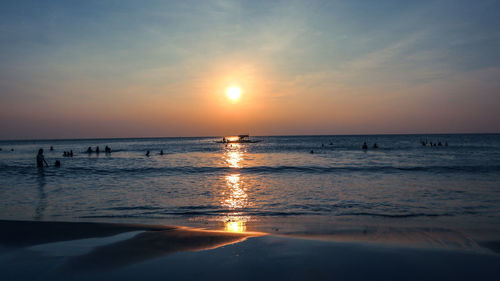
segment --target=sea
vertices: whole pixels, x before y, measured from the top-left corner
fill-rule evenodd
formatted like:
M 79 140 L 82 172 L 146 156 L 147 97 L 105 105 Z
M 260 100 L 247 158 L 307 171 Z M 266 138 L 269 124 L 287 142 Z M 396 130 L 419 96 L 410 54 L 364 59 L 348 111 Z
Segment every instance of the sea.
M 407 227 L 432 229 L 443 228 L 474 233 L 487 233 L 498 238 L 500 227 L 500 134 L 444 134 L 440 135 L 336 135 L 314 136 L 251 136 L 256 143 L 219 143 L 221 137 L 43 140 L 0 141 L 0 219 L 11 220 L 123 222 L 174 225 L 228 231 L 262 231 L 280 233 L 338 234 L 339 229 L 364 228 L 371 226 L 390 228 Z M 50 167 L 36 168 L 36 155 L 40 148 L 44 149 L 44 156 Z M 100 147 L 100 153 L 86 153 L 89 146 L 93 150 Z M 73 157 L 63 157 L 64 151 L 73 151 Z M 106 146 L 111 147 L 111 153 L 103 153 Z M 56 160 L 60 161 L 61 167 L 53 166 Z M 365 141 L 369 149 L 361 149 Z

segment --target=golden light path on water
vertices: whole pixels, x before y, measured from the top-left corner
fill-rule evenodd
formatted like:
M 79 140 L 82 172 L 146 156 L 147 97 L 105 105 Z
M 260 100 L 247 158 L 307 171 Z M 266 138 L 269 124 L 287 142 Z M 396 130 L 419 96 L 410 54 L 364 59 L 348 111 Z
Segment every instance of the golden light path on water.
M 250 220 L 250 216 L 245 216 L 240 212 L 237 211 L 250 205 L 248 201 L 248 195 L 242 179 L 241 178 L 239 173 L 231 173 L 225 176 L 226 188 L 223 193 L 223 200 L 220 202 L 222 206 L 232 211 L 232 212 L 222 218 L 224 222 L 224 227 L 225 231 L 234 232 L 246 232 L 246 223 Z M 224 154 L 227 165 L 231 168 L 241 168 L 241 163 L 243 159 L 243 145 L 236 143 L 225 146 L 226 150 Z

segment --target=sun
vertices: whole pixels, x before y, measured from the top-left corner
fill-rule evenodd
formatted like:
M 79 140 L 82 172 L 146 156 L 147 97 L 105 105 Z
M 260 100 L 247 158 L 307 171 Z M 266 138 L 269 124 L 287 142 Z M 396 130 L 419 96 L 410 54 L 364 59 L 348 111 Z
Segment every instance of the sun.
M 230 86 L 226 91 L 226 93 L 229 99 L 232 99 L 230 100 L 235 101 L 239 99 L 241 95 L 241 89 L 239 87 L 235 86 Z

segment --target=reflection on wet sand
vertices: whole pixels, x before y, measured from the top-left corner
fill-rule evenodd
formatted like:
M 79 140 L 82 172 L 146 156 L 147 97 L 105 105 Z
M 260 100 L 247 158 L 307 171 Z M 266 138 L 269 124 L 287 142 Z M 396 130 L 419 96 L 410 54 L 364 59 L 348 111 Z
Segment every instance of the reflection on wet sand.
M 70 258 L 61 269 L 62 272 L 69 272 L 73 273 L 78 272 L 107 270 L 141 262 L 173 253 L 185 251 L 198 251 L 218 248 L 219 247 L 243 241 L 248 237 L 261 235 L 256 233 L 232 233 L 216 231 L 193 230 L 181 229 L 172 229 L 174 230 L 156 231 L 147 231 L 139 234 L 130 239 L 99 247 L 96 248 L 87 254 Z
M 224 221 L 225 226 L 224 230 L 230 232 L 238 232 L 243 233 L 241 232 L 246 232 L 246 223 L 250 220 L 250 216 L 241 216 L 243 215 L 236 213 L 238 214 L 226 216 L 224 217 L 225 221 L 225 223 Z
M 65 252 L 74 246 L 76 255 L 61 254 L 68 257 L 67 261 L 63 264 L 58 273 L 66 273 L 71 274 L 81 272 L 106 270 L 137 263 L 176 252 L 208 250 L 243 241 L 249 237 L 255 237 L 265 235 L 261 233 L 233 233 L 221 231 L 211 231 L 180 228 L 168 226 L 96 223 L 48 222 L 22 221 L 0 221 L 0 244 L 4 249 L 22 247 L 20 248 L 31 247 L 36 257 L 42 257 L 53 252 L 60 256 L 61 246 Z M 90 247 L 90 252 L 79 253 L 78 249 Z M 113 239 L 117 236 L 120 236 L 126 240 Z M 135 231 L 140 233 L 133 236 Z
M 459 250 L 481 251 L 486 250 L 473 239 L 464 233 L 450 229 L 442 228 L 410 227 L 406 228 L 402 227 L 386 227 L 376 226 L 361 228 L 343 228 L 339 225 L 337 230 L 319 233 L 315 233 L 311 231 L 288 233 L 285 235 L 308 239 L 333 241 L 336 242 L 357 242 L 383 244 L 394 245 L 399 245 L 408 247 L 427 248 L 452 249 Z

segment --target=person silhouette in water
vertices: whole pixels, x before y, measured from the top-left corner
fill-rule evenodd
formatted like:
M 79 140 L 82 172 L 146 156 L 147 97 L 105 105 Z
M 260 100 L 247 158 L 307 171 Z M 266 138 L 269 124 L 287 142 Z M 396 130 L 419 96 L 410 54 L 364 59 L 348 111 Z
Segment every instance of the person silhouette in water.
M 47 166 L 48 168 L 48 164 L 44 158 L 43 151 L 44 150 L 40 148 L 38 152 L 38 154 L 36 158 L 37 166 L 39 168 L 43 168 L 45 163 L 46 168 Z

